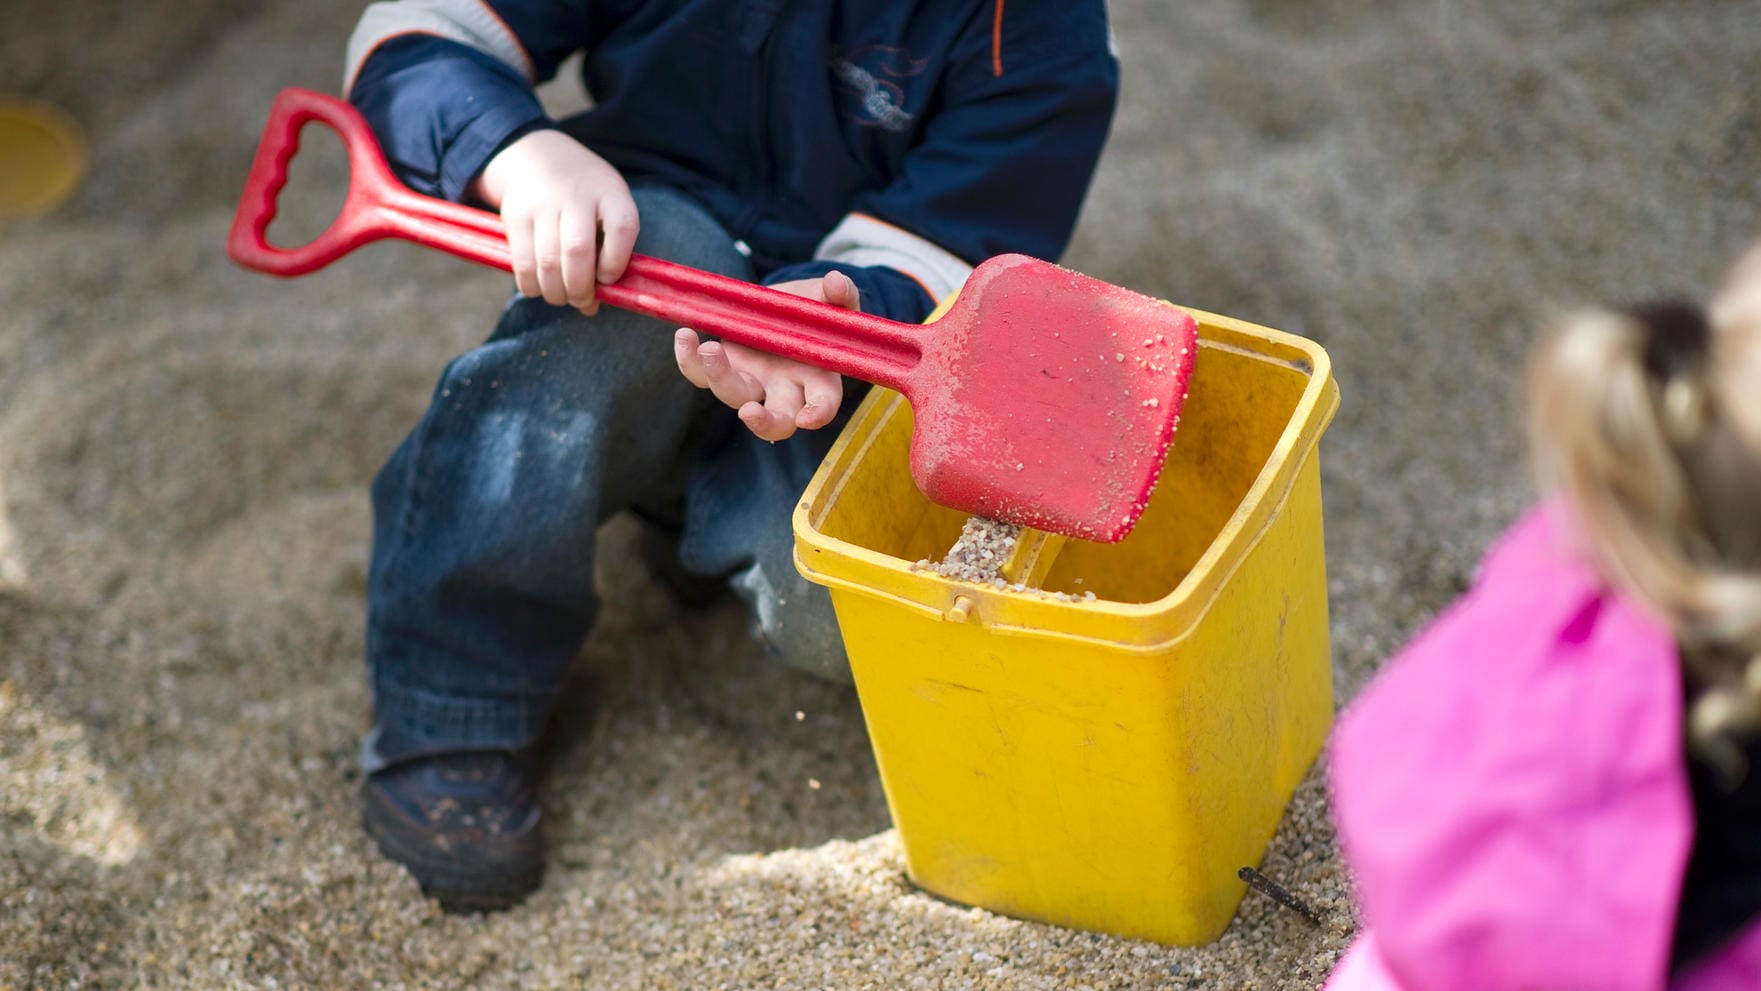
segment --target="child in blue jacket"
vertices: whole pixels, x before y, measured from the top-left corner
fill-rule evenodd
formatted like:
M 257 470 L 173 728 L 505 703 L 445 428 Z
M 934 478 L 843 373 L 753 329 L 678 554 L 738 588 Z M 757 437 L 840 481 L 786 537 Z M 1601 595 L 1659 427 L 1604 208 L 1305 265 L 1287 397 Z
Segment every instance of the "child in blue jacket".
M 632 250 L 902 321 L 920 321 L 986 257 L 1011 251 L 1055 260 L 1066 245 L 1110 124 L 1118 82 L 1103 0 L 827 0 L 388 0 L 367 7 L 349 43 L 347 94 L 372 124 L 398 176 L 418 191 L 499 210 L 513 254 L 517 290 L 487 342 L 446 367 L 426 414 L 376 477 L 367 651 L 375 718 L 364 744 L 364 821 L 380 845 L 450 909 L 511 905 L 536 886 L 543 871 L 533 747 L 596 612 L 592 561 L 596 526 L 623 509 L 645 520 L 674 577 L 728 582 L 751 610 L 758 633 L 785 662 L 831 677 L 849 677 L 828 596 L 793 570 L 790 510 L 850 407 L 837 375 L 597 305 L 595 286 L 619 279 Z M 592 109 L 559 122 L 546 117 L 532 91 L 578 51 Z

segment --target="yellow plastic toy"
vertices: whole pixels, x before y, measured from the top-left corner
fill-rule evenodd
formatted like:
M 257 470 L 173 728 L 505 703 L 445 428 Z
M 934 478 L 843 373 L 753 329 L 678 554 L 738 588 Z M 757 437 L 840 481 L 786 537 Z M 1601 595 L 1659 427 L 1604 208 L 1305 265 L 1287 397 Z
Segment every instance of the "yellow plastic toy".
M 0 219 L 44 213 L 59 205 L 74 189 L 84 170 L 84 144 L 77 126 L 65 114 L 43 104 L 10 102 L 0 99 Z
M 1317 444 L 1339 401 L 1327 354 L 1313 341 L 1189 308 L 1200 325 L 1201 345 L 1187 405 L 1158 488 L 1134 533 L 1112 546 L 1025 533 L 1005 575 L 1041 590 L 1020 592 L 946 579 L 913 563 L 941 559 L 959 535 L 965 516 L 930 503 L 913 487 L 906 464 L 912 412 L 899 396 L 878 389 L 866 399 L 811 483 L 794 516 L 798 568 L 831 591 L 890 808 L 914 882 L 933 893 L 1003 914 L 1180 945 L 1210 943 L 1224 930 L 1244 892 L 1238 869 L 1258 865 L 1286 804 L 1318 752 L 1332 722 L 1331 668 Z

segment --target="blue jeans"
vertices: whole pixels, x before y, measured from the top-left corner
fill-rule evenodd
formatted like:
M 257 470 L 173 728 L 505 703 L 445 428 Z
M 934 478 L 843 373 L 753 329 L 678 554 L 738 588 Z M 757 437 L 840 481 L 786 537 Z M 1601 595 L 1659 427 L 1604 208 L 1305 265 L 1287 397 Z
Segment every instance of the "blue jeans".
M 383 467 L 373 483 L 374 531 L 368 594 L 367 650 L 375 720 L 363 749 L 368 772 L 417 756 L 451 751 L 525 748 L 537 739 L 598 609 L 593 583 L 596 528 L 623 509 L 678 529 L 680 562 L 690 574 L 726 577 L 750 610 L 758 634 L 787 664 L 848 681 L 847 661 L 826 590 L 802 579 L 793 566 L 791 509 L 857 400 L 851 394 L 835 424 L 771 445 L 752 436 L 729 409 L 679 375 L 671 350 L 672 325 L 606 306 L 596 317 L 516 296 L 486 343 L 454 360 L 444 371 L 424 417 Z M 711 216 L 684 195 L 664 188 L 639 188 L 634 192 L 642 224 L 636 251 L 745 280 L 754 278 L 750 263 Z

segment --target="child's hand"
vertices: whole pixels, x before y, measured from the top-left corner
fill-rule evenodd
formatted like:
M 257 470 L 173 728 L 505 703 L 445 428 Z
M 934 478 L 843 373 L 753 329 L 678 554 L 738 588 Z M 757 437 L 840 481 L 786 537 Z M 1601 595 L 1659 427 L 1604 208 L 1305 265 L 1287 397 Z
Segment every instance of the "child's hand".
M 675 357 L 683 376 L 700 388 L 709 388 L 725 405 L 738 410 L 741 421 L 758 437 L 774 442 L 790 437 L 798 429 L 814 429 L 828 424 L 837 413 L 842 397 L 842 382 L 839 374 L 729 342 L 700 342 L 696 332 L 683 327 L 675 334 Z M 857 287 L 847 276 L 833 271 L 820 278 L 778 283 L 771 288 L 855 310 L 860 310 Z
M 552 305 L 572 305 L 591 315 L 597 311 L 596 284 L 614 282 L 623 275 L 638 233 L 640 218 L 626 182 L 612 165 L 563 132 L 546 129 L 527 133 L 496 154 L 487 164 L 471 191 L 500 212 L 510 249 L 517 287 L 525 296 L 541 296 Z

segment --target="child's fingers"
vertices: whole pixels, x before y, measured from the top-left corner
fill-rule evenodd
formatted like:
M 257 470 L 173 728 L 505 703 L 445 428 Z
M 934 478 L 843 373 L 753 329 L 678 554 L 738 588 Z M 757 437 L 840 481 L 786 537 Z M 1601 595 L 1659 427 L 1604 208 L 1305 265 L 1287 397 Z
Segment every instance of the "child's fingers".
M 559 218 L 560 275 L 567 303 L 578 308 L 589 307 L 594 301 L 596 285 L 595 268 L 597 250 L 595 217 L 589 207 L 566 209 Z
M 680 328 L 675 332 L 674 343 L 674 352 L 676 362 L 682 375 L 695 386 L 699 388 L 709 388 L 709 382 L 698 353 L 699 339 L 696 333 L 689 328 Z
M 741 421 L 755 436 L 773 443 L 786 439 L 794 433 L 795 427 L 793 419 L 775 412 L 758 402 L 749 402 L 740 407 L 738 415 Z
M 601 202 L 599 222 L 604 234 L 603 242 L 598 255 L 597 272 L 598 282 L 611 283 L 622 277 L 639 233 L 639 217 L 634 201 L 626 194 L 605 197 Z
M 795 419 L 796 426 L 805 429 L 816 429 L 829 423 L 835 416 L 841 404 L 842 394 L 842 378 L 835 373 L 816 370 L 803 384 L 804 402 Z
M 765 395 L 764 387 L 754 378 L 732 367 L 725 351 L 719 342 L 711 341 L 700 345 L 697 350 L 708 386 L 720 401 L 729 407 L 738 409 L 749 403 L 762 402 Z
M 702 342 L 690 328 L 679 328 L 674 337 L 674 357 L 682 374 L 697 387 L 710 389 L 720 402 L 737 410 L 741 421 L 759 438 L 775 442 L 791 436 L 798 428 L 814 429 L 829 423 L 842 403 L 842 379 L 835 373 L 790 363 L 779 366 L 759 365 L 765 380 L 734 367 L 724 346 L 716 341 Z
M 552 305 L 566 305 L 569 301 L 567 291 L 562 278 L 561 241 L 561 227 L 562 219 L 559 213 L 547 212 L 536 218 L 532 228 L 532 249 L 537 281 L 543 298 Z
M 779 374 L 767 380 L 764 384 L 763 405 L 769 413 L 771 421 L 776 423 L 787 422 L 790 433 L 796 427 L 797 419 L 806 403 L 802 385 L 799 381 Z
M 537 279 L 533 257 L 532 239 L 532 224 L 529 217 L 504 214 L 504 229 L 509 248 L 511 266 L 518 291 L 529 298 L 541 295 L 541 290 Z
M 822 298 L 828 303 L 853 310 L 860 310 L 859 289 L 849 277 L 841 272 L 829 272 L 823 277 L 821 289 Z

